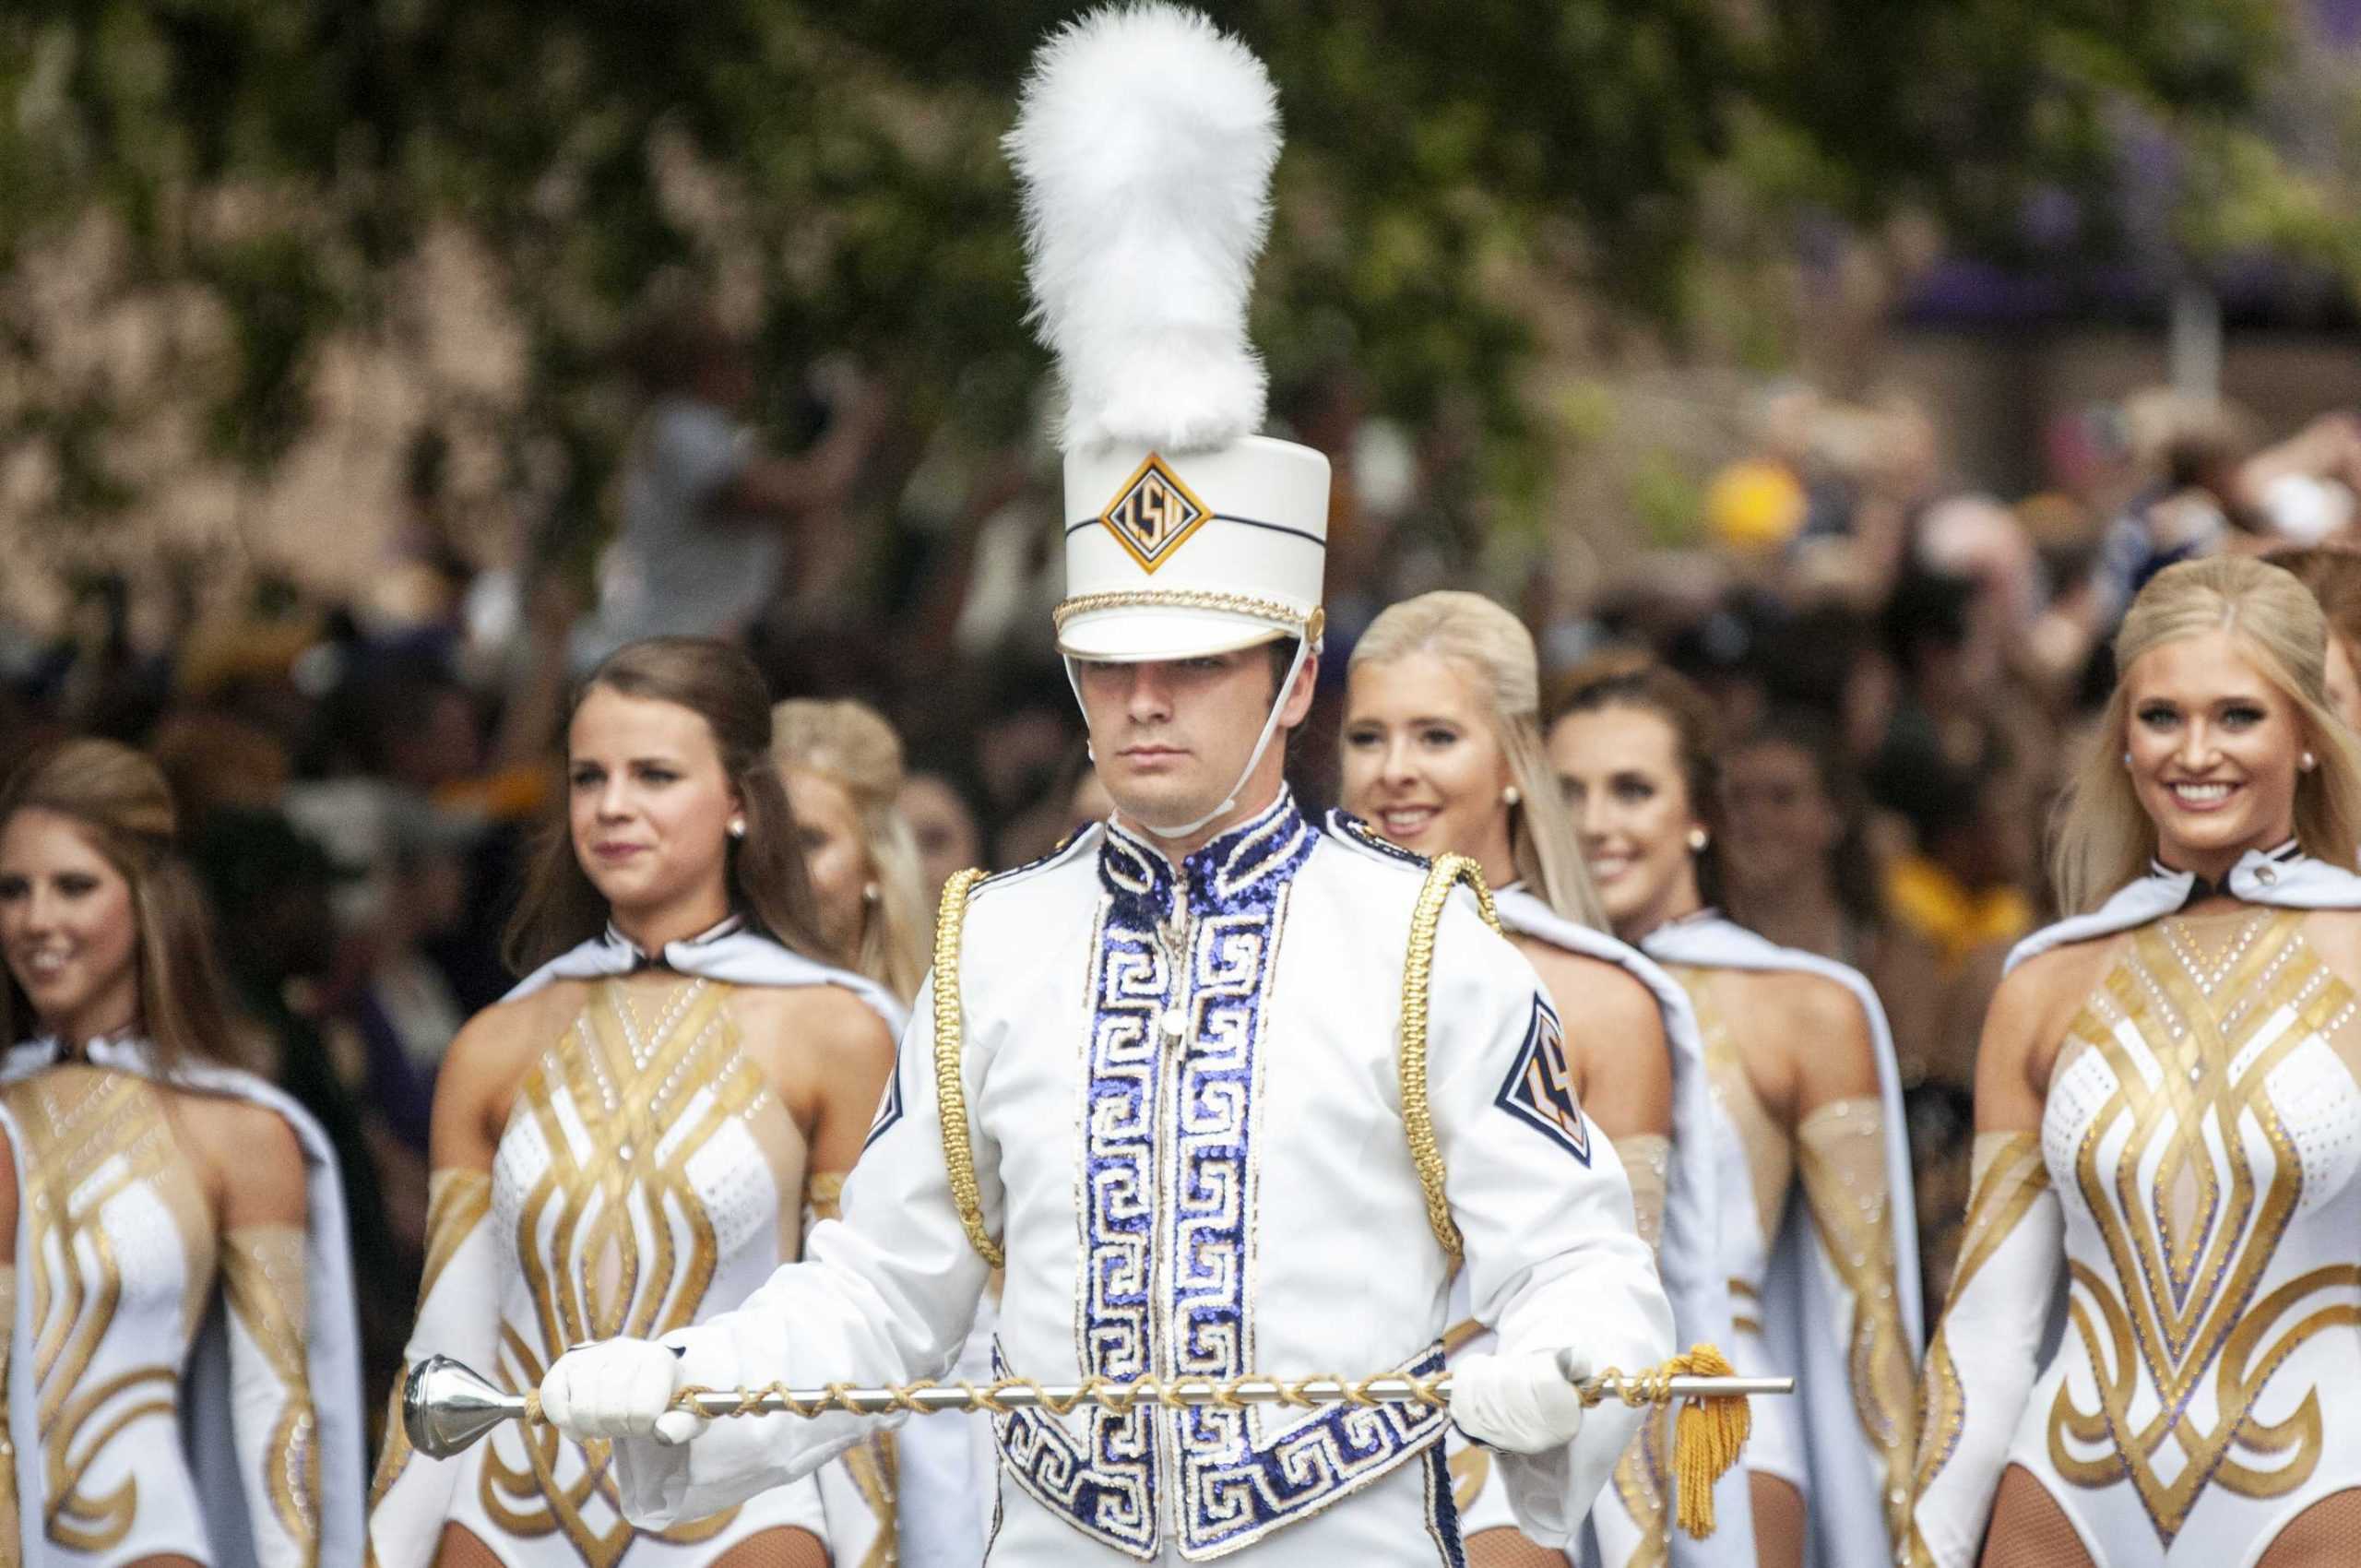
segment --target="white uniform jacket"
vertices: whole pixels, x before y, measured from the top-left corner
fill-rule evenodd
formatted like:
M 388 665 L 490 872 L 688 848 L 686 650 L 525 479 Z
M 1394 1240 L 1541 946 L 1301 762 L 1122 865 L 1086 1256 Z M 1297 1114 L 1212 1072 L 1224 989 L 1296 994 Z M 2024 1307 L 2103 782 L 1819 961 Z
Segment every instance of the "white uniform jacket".
M 1452 1267 L 1430 1224 L 1403 1120 L 1397 1065 L 1406 952 L 1424 864 L 1334 817 L 1323 832 L 1286 796 L 1175 868 L 1121 827 L 1094 827 L 1046 861 L 981 884 L 971 898 L 962 952 L 960 1081 L 984 1226 L 1007 1252 L 995 1357 L 1010 1373 L 1039 1380 L 1438 1370 Z M 995 1419 L 1002 1463 L 993 1564 L 1201 1561 L 1250 1549 L 1257 1563 L 1458 1562 L 1440 1411 L 1413 1407 L 1288 1408 L 1019 1412 Z M 1459 892 L 1442 908 L 1431 978 L 1430 1104 L 1475 1310 L 1511 1351 L 1575 1347 L 1596 1367 L 1650 1365 L 1671 1348 L 1671 1317 L 1615 1154 L 1572 1103 L 1554 1016 L 1530 968 Z M 818 1226 L 805 1253 L 733 1313 L 666 1338 L 683 1348 L 683 1382 L 709 1386 L 896 1382 L 942 1375 L 972 1320 L 988 1267 L 965 1229 L 945 1169 L 928 989 L 837 1223 Z M 722 1420 L 685 1447 L 619 1442 L 615 1459 L 625 1511 L 651 1527 L 712 1512 L 822 1463 L 863 1430 L 860 1418 Z M 1565 1450 L 1501 1458 L 1525 1529 L 1560 1542 L 1576 1528 L 1636 1427 L 1636 1415 L 1607 1401 Z

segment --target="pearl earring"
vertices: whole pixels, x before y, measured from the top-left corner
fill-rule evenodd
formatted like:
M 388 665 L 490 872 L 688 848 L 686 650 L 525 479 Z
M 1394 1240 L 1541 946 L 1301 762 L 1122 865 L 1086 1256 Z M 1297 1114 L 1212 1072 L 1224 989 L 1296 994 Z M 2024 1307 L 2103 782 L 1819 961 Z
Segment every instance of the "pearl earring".
M 1510 784 L 1503 789 L 1501 798 L 1504 804 L 1509 807 L 1514 807 L 1520 803 L 1522 799 L 1521 791 L 1515 784 Z
M 2133 765 L 2131 753 L 2127 749 L 2122 754 L 2122 765 L 2128 770 L 2131 768 Z
M 873 881 L 864 884 L 861 893 L 863 902 L 873 906 L 879 902 L 882 896 L 879 884 Z
M 1692 827 L 1688 833 L 1686 841 L 1689 848 L 1692 852 L 1703 852 L 1710 841 L 1708 832 L 1702 827 Z
M 2317 766 L 2317 759 L 2312 752 L 2308 750 L 2302 754 L 2299 762 L 2300 770 L 2308 773 L 2313 770 Z
M 742 818 L 736 818 L 730 823 L 728 828 L 729 836 L 733 839 L 743 839 L 747 830 L 746 821 Z

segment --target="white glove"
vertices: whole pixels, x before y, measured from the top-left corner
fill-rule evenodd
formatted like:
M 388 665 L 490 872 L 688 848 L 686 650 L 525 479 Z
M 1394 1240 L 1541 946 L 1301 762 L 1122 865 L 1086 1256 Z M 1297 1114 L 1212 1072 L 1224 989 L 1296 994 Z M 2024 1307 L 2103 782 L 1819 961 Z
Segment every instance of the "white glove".
M 1474 1353 L 1454 1358 L 1451 1364 L 1452 1387 L 1448 1408 L 1451 1418 L 1469 1438 L 1501 1450 L 1522 1454 L 1537 1454 L 1570 1444 L 1581 1430 L 1584 1408 L 1580 1394 L 1560 1365 L 1559 1352 L 1537 1350 L 1510 1355 Z M 1587 1376 L 1587 1362 L 1572 1355 L 1574 1376 Z
M 687 1443 L 708 1427 L 708 1419 L 670 1406 L 678 1384 L 681 1356 L 670 1345 L 640 1339 L 616 1338 L 567 1350 L 551 1368 L 540 1386 L 540 1409 L 547 1421 L 575 1441 L 652 1438 L 665 1446 Z

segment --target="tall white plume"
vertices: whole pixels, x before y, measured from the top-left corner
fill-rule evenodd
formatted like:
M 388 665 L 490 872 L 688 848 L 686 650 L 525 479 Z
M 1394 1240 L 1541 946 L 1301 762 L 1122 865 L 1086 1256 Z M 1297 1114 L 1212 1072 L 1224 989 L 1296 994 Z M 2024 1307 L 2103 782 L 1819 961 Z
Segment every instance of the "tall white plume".
M 1247 298 L 1270 218 L 1269 187 L 1280 144 L 1275 92 L 1260 60 L 1196 11 L 1152 3 L 1106 6 L 1065 26 L 1038 49 L 1006 146 L 1022 186 L 1034 326 L 1055 356 L 1068 400 L 1060 443 L 1069 451 L 1116 442 L 1179 451 L 1216 446 L 1261 427 L 1265 405 L 1265 372 L 1246 333 Z

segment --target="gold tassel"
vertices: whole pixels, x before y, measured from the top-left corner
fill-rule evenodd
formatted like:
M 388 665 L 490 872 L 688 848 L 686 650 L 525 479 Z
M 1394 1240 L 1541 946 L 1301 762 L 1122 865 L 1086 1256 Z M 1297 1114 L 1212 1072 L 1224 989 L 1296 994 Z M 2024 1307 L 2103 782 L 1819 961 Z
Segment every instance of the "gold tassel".
M 1751 1429 L 1750 1408 L 1745 1396 L 1717 1396 L 1683 1398 L 1675 1420 L 1672 1458 L 1679 1527 L 1692 1538 L 1708 1538 L 1717 1527 L 1712 1489 L 1737 1461 Z M 1628 1407 L 1653 1407 L 1669 1402 L 1669 1379 L 1682 1375 L 1718 1377 L 1736 1375 L 1734 1367 L 1715 1346 L 1701 1341 L 1686 1353 L 1631 1375 L 1610 1368 L 1601 1374 L 1602 1383 Z M 1608 1396 L 1604 1391 L 1584 1396 L 1593 1404 Z
M 1751 1430 L 1750 1408 L 1744 1395 L 1685 1399 L 1677 1413 L 1673 1452 L 1679 1527 L 1693 1539 L 1710 1538 L 1716 1526 L 1713 1488 L 1737 1461 Z M 1717 1347 L 1702 1342 L 1666 1364 L 1666 1371 L 1676 1375 L 1734 1376 L 1735 1370 Z

